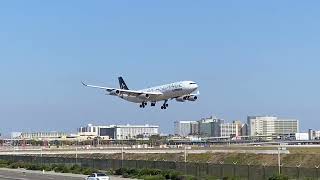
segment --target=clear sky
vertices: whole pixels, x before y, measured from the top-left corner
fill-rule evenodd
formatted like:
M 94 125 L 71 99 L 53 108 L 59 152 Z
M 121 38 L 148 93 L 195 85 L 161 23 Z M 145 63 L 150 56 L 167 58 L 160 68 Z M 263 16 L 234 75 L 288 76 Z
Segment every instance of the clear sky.
M 98 124 L 159 124 L 163 133 L 172 133 L 174 120 L 195 120 L 212 115 L 231 121 L 237 119 L 245 121 L 247 115 L 276 115 L 281 117 L 296 118 L 300 120 L 302 131 L 308 128 L 319 129 L 320 87 L 320 22 L 319 1 L 295 1 L 289 0 L 277 1 L 187 1 L 130 1 L 42 1 L 3 1 L 0 5 L 0 131 L 7 133 L 14 131 L 43 131 L 48 130 L 75 131 L 78 127 L 89 123 Z M 197 102 L 183 104 L 172 101 L 166 111 L 160 110 L 159 104 L 156 108 L 139 109 L 138 105 L 125 102 L 117 98 L 105 96 L 101 90 L 83 88 L 81 80 L 94 84 L 118 87 L 117 78 L 119 74 L 123 76 L 130 88 L 135 89 L 182 80 L 194 80 L 200 85 L 201 96 Z

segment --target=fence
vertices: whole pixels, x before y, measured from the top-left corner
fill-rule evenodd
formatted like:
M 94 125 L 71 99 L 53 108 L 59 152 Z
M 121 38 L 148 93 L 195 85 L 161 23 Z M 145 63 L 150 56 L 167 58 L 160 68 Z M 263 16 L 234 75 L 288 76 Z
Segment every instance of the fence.
M 51 157 L 27 156 L 11 156 L 1 155 L 0 159 L 7 160 L 15 162 L 20 161 L 38 164 L 61 164 L 70 165 L 77 164 L 83 167 L 89 167 L 102 170 L 124 168 L 148 168 L 166 170 L 175 170 L 186 174 L 193 175 L 199 177 L 211 176 L 219 178 L 228 177 L 237 177 L 238 179 L 253 180 L 265 180 L 269 178 L 269 177 L 278 173 L 278 167 L 274 166 L 241 165 L 233 164 L 221 164 L 201 163 L 183 162 L 161 161 L 130 160 L 106 159 L 71 158 Z M 282 167 L 281 170 L 283 175 L 286 175 L 293 179 L 298 179 L 319 180 L 320 175 L 317 168 L 289 167 Z

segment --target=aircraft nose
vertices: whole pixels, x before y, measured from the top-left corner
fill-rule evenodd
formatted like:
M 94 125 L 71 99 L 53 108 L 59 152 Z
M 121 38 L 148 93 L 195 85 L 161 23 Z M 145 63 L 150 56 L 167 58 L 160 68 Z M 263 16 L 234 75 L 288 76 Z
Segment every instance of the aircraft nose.
M 192 86 L 192 89 L 196 90 L 196 88 L 197 90 L 199 86 L 198 85 L 198 84 L 194 83 Z

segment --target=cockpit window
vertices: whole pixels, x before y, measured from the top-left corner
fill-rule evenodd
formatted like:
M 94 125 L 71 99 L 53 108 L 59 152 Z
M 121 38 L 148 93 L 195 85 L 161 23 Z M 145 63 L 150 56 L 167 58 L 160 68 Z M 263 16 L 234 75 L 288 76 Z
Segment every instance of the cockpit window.
M 190 83 L 190 85 L 195 84 L 197 83 Z

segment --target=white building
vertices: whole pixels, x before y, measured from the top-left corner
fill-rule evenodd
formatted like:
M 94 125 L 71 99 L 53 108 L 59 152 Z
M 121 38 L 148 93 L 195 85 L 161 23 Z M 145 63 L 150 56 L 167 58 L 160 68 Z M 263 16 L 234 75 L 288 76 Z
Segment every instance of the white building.
M 11 135 L 13 139 L 17 139 L 34 140 L 53 140 L 62 138 L 66 138 L 69 134 L 68 133 L 60 132 L 15 132 L 11 134 Z
M 159 126 L 151 125 L 128 125 L 130 124 L 124 125 L 119 125 L 99 126 L 93 126 L 92 124 L 88 124 L 88 126 L 79 128 L 78 131 L 78 136 L 82 137 L 85 139 L 91 139 L 96 137 L 100 137 L 104 139 L 113 139 L 117 140 L 134 139 L 139 135 L 143 136 L 144 137 L 150 137 L 151 135 L 155 135 L 159 134 Z
M 236 137 L 241 136 L 242 124 L 242 123 L 238 121 L 234 121 L 233 123 L 221 123 L 220 126 L 219 133 L 219 137 L 229 137 L 233 136 Z
M 98 131 L 101 126 L 94 126 L 91 124 L 86 125 L 88 126 L 78 128 L 78 135 L 81 136 L 98 136 L 99 132 Z
M 134 139 L 137 137 L 135 136 L 141 135 L 144 137 L 149 137 L 153 135 L 158 135 L 159 133 L 159 126 L 151 125 L 145 124 L 147 125 L 131 125 L 127 124 L 129 125 L 119 125 L 115 126 L 115 137 L 117 140 Z
M 248 128 L 248 135 L 251 136 L 282 136 L 282 135 L 298 133 L 299 131 L 299 121 L 295 119 L 279 119 L 278 117 L 272 116 L 248 116 L 247 120 Z
M 295 140 L 305 141 L 309 140 L 309 134 L 307 133 L 295 133 Z
M 174 134 L 182 137 L 185 137 L 191 134 L 192 133 L 191 130 L 191 126 L 192 128 L 191 124 L 196 123 L 196 121 L 175 121 L 174 124 Z
M 320 138 L 320 131 L 319 130 L 315 130 L 309 129 L 308 134 L 309 138 L 307 139 L 312 140 L 319 140 Z
M 113 139 L 114 135 L 114 132 L 110 134 L 111 133 L 105 133 L 106 131 L 110 129 L 114 131 L 114 125 L 108 126 L 95 126 L 91 124 L 86 125 L 88 126 L 78 128 L 78 136 L 83 139 L 92 139 L 99 136 L 103 138 L 104 139 Z

